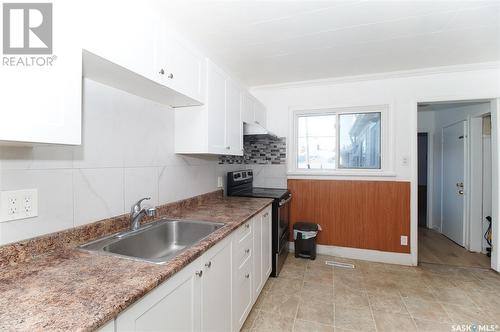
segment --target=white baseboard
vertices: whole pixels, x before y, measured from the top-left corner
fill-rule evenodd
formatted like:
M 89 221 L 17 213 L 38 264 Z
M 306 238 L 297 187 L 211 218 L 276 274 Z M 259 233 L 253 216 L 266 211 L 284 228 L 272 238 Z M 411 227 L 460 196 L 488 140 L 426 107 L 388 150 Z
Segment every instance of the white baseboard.
M 411 254 L 398 253 L 356 248 L 322 245 L 317 245 L 317 253 L 320 254 L 340 257 L 361 260 L 385 263 L 412 266 L 412 258 Z M 294 252 L 294 242 L 289 242 L 289 248 L 291 252 Z

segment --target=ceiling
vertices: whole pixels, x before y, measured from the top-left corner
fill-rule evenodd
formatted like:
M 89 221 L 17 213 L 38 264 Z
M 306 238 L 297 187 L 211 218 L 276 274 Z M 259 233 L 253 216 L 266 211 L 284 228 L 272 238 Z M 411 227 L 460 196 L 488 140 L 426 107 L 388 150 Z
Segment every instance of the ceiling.
M 359 1 L 355 0 L 323 1 L 204 1 L 171 0 L 160 2 L 162 14 L 166 15 L 172 25 L 197 44 L 202 46 L 214 60 L 227 68 L 245 84 L 251 86 L 334 77 L 376 73 L 448 65 L 495 61 L 500 58 L 500 1 Z

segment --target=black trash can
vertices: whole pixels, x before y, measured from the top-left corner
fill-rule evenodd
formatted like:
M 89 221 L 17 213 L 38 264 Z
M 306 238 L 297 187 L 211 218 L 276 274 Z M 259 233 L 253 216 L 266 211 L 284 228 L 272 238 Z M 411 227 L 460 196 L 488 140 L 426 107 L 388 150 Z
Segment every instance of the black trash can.
M 319 230 L 319 225 L 314 223 L 302 222 L 296 222 L 293 227 L 294 231 L 294 235 L 295 257 L 308 258 L 315 261 L 316 255 L 316 241 L 317 233 Z

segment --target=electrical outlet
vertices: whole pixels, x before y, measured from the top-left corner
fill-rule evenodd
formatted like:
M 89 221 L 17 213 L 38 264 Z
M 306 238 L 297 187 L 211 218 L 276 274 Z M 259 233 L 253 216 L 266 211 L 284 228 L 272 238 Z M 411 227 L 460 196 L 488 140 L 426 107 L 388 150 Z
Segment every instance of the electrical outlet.
M 408 156 L 403 156 L 401 159 L 401 166 L 405 167 L 409 166 L 409 161 L 410 157 Z
M 406 246 L 408 245 L 408 238 L 407 236 L 403 236 L 403 234 L 400 238 L 400 241 L 401 245 Z
M 5 191 L 0 192 L 0 222 L 36 217 L 38 214 L 38 194 L 37 189 L 26 189 L 28 190 Z

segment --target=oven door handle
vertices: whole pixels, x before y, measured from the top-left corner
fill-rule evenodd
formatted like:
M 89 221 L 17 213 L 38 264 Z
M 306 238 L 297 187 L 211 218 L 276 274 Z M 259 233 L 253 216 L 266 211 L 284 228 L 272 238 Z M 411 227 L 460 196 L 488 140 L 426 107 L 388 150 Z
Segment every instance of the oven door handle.
M 279 207 L 281 207 L 289 202 L 292 198 L 291 194 L 286 200 L 281 200 L 279 203 Z

